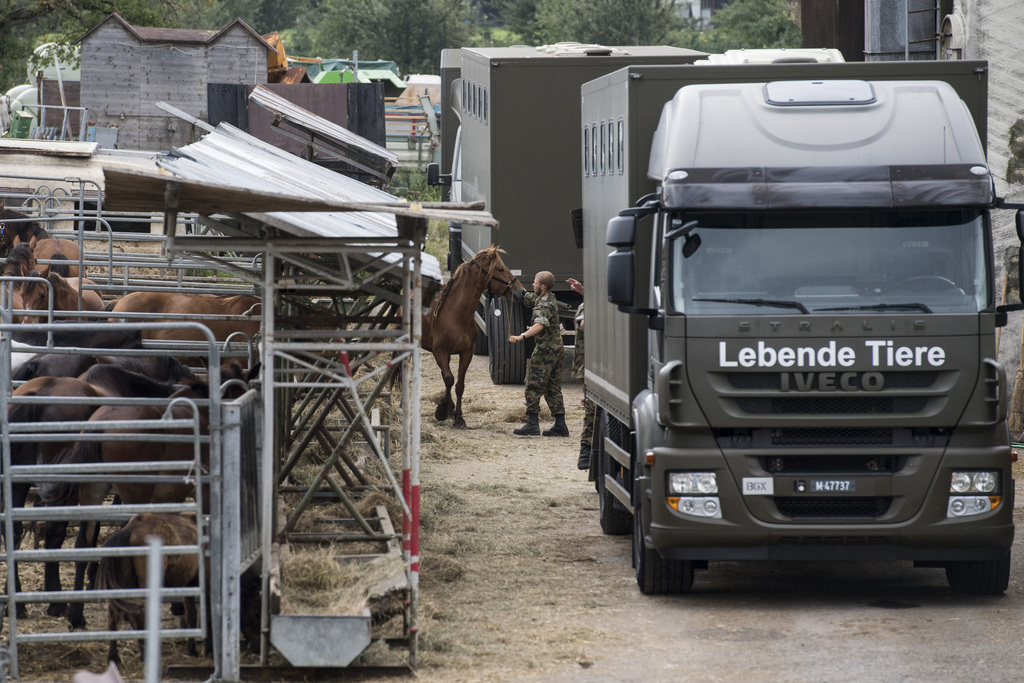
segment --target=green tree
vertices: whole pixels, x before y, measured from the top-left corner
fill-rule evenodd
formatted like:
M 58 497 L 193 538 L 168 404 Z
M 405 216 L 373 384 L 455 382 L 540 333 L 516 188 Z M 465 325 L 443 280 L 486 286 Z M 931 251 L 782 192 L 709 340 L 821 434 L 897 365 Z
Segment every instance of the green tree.
M 537 26 L 536 33 L 541 42 L 550 43 L 565 41 L 575 41 L 608 45 L 648 45 L 665 43 L 674 24 L 678 23 L 675 0 L 537 0 L 536 20 Z
M 13 86 L 26 81 L 27 68 L 34 48 L 44 43 L 53 42 L 63 46 L 63 55 L 68 55 L 71 47 L 81 36 L 115 10 L 129 23 L 144 26 L 181 27 L 183 19 L 200 13 L 204 5 L 214 4 L 215 0 L 118 0 L 114 3 L 107 0 L 6 0 L 0 8 L 0 92 L 4 92 Z
M 801 44 L 800 28 L 794 23 L 784 0 L 735 0 L 718 11 L 711 18 L 712 28 L 703 32 L 698 41 L 702 50 L 717 53 L 732 49 L 746 48 L 750 49 L 769 48 L 798 48 Z
M 470 26 L 463 3 L 459 0 L 323 0 L 312 32 L 312 47 L 317 55 L 323 57 L 347 57 L 354 50 L 358 50 L 360 59 L 383 59 L 395 61 L 402 73 L 438 73 L 441 49 L 466 45 L 470 32 Z

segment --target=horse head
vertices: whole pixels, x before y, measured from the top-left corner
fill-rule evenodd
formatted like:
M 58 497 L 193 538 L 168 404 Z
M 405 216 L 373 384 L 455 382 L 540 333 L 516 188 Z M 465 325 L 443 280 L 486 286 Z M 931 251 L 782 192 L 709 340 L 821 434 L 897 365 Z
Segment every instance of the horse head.
M 497 296 L 506 296 L 515 290 L 521 290 L 525 287 L 504 263 L 500 255 L 505 252 L 493 244 L 491 246 L 478 252 L 469 264 L 479 270 L 481 278 L 487 278 L 484 287 Z

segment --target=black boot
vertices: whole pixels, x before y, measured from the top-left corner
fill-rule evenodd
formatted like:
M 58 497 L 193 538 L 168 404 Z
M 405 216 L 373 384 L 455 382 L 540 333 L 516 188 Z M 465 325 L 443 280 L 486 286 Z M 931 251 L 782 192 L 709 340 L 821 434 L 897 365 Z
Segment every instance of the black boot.
M 589 470 L 590 466 L 591 449 L 590 445 L 581 443 L 577 465 L 579 470 Z
M 520 428 L 513 430 L 513 433 L 517 435 L 533 436 L 541 434 L 540 433 L 538 418 L 538 413 L 527 413 L 527 422 Z
M 554 415 L 555 422 L 551 429 L 545 430 L 542 434 L 547 437 L 555 436 L 560 437 L 569 437 L 569 432 L 564 420 L 564 415 Z

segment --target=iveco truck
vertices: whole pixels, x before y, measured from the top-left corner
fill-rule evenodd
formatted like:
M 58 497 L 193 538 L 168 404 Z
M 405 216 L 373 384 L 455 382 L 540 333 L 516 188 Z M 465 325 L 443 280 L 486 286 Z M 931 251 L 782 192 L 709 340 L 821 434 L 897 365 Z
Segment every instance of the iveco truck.
M 961 61 L 626 68 L 583 85 L 580 131 L 587 317 L 586 392 L 600 407 L 592 461 L 600 497 L 600 520 L 606 533 L 631 533 L 637 583 L 643 593 L 690 592 L 695 572 L 718 560 L 894 560 L 943 569 L 954 592 L 997 595 L 1007 588 L 1014 526 L 1006 376 L 996 357 L 995 333 L 1007 314 L 995 305 L 991 211 L 999 206 L 985 152 L 987 63 Z

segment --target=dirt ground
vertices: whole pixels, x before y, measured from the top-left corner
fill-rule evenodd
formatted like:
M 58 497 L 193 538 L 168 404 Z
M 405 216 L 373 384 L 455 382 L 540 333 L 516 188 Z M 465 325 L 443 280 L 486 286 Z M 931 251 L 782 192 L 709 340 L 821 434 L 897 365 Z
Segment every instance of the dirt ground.
M 605 628 L 590 618 L 595 608 L 608 608 L 615 593 L 637 594 L 629 560 L 629 537 L 604 537 L 598 524 L 598 502 L 593 483 L 576 467 L 583 416 L 583 385 L 578 379 L 562 383 L 571 437 L 522 437 L 511 434 L 526 419 L 522 385 L 493 385 L 485 357 L 477 357 L 469 368 L 463 411 L 469 429 L 458 431 L 433 419 L 433 407 L 443 385 L 432 357 L 424 353 L 421 457 L 422 557 L 419 680 L 431 681 L 550 680 L 551 676 L 589 668 L 602 661 L 598 646 Z M 550 414 L 542 404 L 541 429 L 551 425 Z

